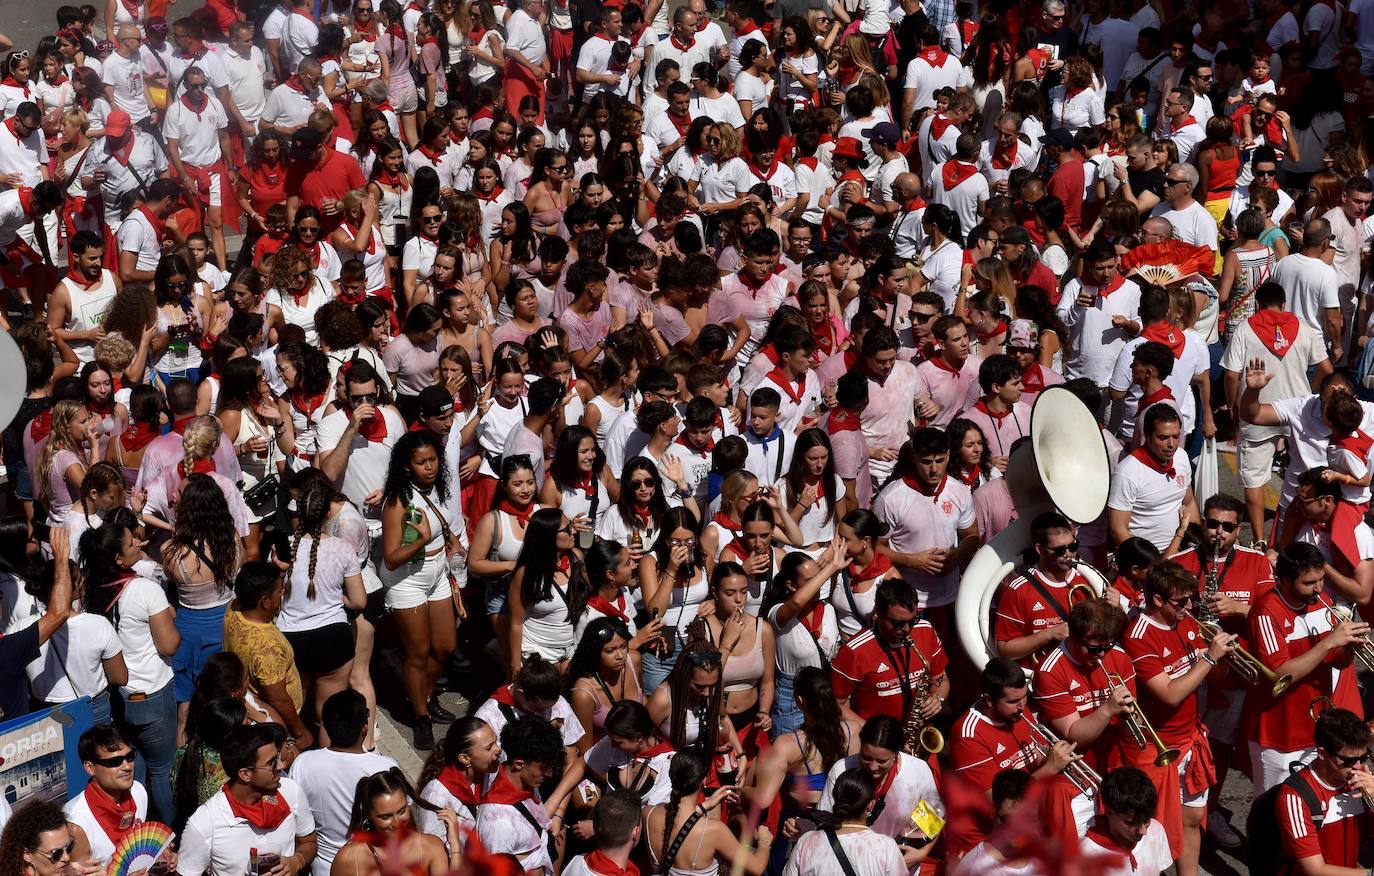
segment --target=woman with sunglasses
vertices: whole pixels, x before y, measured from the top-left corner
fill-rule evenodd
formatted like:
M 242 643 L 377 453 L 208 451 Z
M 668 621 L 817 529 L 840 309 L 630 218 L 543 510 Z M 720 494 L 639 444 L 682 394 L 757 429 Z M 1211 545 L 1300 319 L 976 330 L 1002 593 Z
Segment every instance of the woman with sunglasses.
M 263 299 L 268 307 L 276 307 L 281 314 L 284 323 L 298 326 L 304 330 L 307 342 L 313 345 L 320 343 L 316 324 L 316 313 L 326 303 L 335 297 L 332 289 L 315 273 L 308 253 L 298 245 L 287 243 L 271 259 L 269 279 L 270 288 Z
M 524 198 L 524 203 L 530 213 L 533 230 L 538 234 L 567 236 L 563 226 L 563 215 L 572 198 L 571 160 L 563 150 L 552 148 L 542 148 L 535 153 L 527 194 Z
M 575 548 L 575 529 L 572 522 L 558 509 L 540 509 L 531 515 L 510 584 L 508 599 L 509 623 L 507 652 L 509 656 L 511 676 L 515 675 L 528 654 L 536 654 L 564 670 L 576 644 L 572 612 L 575 605 L 585 606 L 591 588 L 580 553 Z
M 341 263 L 338 253 L 333 247 L 322 242 L 322 232 L 323 218 L 319 209 L 311 205 L 301 205 L 297 209 L 294 217 L 290 239 L 308 254 L 316 274 L 323 282 L 330 283 L 339 279 Z
M 73 872 L 96 872 L 102 868 L 100 862 L 93 860 L 78 861 L 77 851 L 82 859 L 89 857 L 89 844 L 82 835 L 79 849 L 75 833 L 80 830 L 69 823 L 63 810 L 54 803 L 34 798 L 12 813 L 6 801 L 0 814 L 6 816 L 4 831 L 0 838 L 0 870 L 20 876 L 64 876 Z
M 435 262 L 439 248 L 443 243 L 441 232 L 445 219 L 442 207 L 436 200 L 417 202 L 409 213 L 414 234 L 407 239 L 401 252 L 402 290 L 407 307 L 413 307 L 420 303 L 435 303 L 438 290 L 446 286 L 440 286 L 435 279 Z M 395 239 L 395 228 L 393 224 L 393 239 Z
M 640 683 L 638 641 L 621 619 L 608 615 L 595 618 L 585 625 L 579 635 L 577 647 L 567 667 L 565 689 L 566 696 L 583 727 L 590 729 L 594 741 L 605 736 L 607 716 L 619 703 L 629 701 L 642 704 L 647 696 Z
M 19 106 L 26 102 L 35 101 L 34 90 L 30 81 L 33 67 L 29 51 L 10 51 L 5 60 L 5 77 L 0 83 L 0 118 L 7 120 L 15 115 Z
M 596 535 L 602 539 L 613 540 L 627 546 L 634 561 L 638 563 L 641 558 L 655 543 L 662 531 L 669 507 L 663 490 L 662 479 L 655 464 L 647 458 L 639 457 L 626 463 L 620 481 L 620 494 L 615 506 L 609 509 L 598 525 Z

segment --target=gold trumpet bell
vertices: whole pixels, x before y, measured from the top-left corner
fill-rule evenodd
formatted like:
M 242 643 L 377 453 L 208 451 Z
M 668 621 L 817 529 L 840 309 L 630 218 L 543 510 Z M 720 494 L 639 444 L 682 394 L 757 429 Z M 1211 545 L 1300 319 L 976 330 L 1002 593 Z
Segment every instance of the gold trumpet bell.
M 1178 749 L 1168 748 L 1160 751 L 1154 762 L 1156 767 L 1162 767 L 1170 765 L 1179 757 L 1181 752 Z
M 1289 688 L 1293 681 L 1292 675 L 1284 675 L 1279 677 L 1274 681 L 1271 693 L 1273 697 L 1279 697 Z

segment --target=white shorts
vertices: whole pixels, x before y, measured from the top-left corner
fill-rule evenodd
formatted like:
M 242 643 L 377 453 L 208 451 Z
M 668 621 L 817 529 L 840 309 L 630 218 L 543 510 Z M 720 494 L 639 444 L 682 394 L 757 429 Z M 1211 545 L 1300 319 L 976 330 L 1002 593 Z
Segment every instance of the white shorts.
M 384 566 L 380 567 L 380 576 L 386 587 L 385 604 L 388 610 L 399 610 L 415 608 L 430 602 L 451 599 L 452 592 L 448 574 L 448 561 L 443 551 L 433 556 L 426 557 L 422 563 L 411 563 L 397 570 L 386 570 Z
M 1278 440 L 1278 436 L 1259 439 L 1247 438 L 1243 429 L 1237 441 L 1237 466 L 1242 487 L 1248 489 L 1262 488 L 1268 485 L 1272 476 L 1272 467 Z
M 1189 808 L 1204 808 L 1207 804 L 1210 788 L 1205 788 L 1195 794 L 1189 794 L 1185 788 L 1186 776 L 1195 755 L 1196 748 L 1189 750 L 1187 754 L 1176 762 L 1176 767 L 1179 779 L 1181 806 Z
M 1223 692 L 1228 700 L 1226 707 L 1209 709 L 1204 713 L 1203 723 L 1207 728 L 1212 739 L 1221 744 L 1233 746 L 1236 742 L 1236 734 L 1247 691 L 1241 688 L 1231 688 Z M 1204 703 L 1209 695 L 1204 688 L 1201 694 Z
M 1258 743 L 1251 741 L 1249 747 L 1252 766 L 1252 777 L 1256 796 L 1278 785 L 1291 775 L 1295 766 L 1299 766 L 1313 759 L 1317 755 L 1314 747 L 1288 752 L 1262 747 Z

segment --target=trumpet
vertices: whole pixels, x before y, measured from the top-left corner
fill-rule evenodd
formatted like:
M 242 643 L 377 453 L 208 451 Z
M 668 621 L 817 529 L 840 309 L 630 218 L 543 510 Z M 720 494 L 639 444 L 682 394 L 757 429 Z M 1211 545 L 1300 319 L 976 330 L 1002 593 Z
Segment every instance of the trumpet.
M 1374 672 L 1374 642 L 1370 638 L 1368 633 L 1359 637 L 1349 647 L 1352 655 L 1367 671 Z M 1333 629 L 1340 624 L 1355 620 L 1351 611 L 1343 607 L 1337 606 L 1318 594 L 1318 598 L 1326 608 L 1326 613 Z
M 1089 799 L 1095 801 L 1102 778 L 1080 755 L 1076 755 L 1064 769 L 1062 774 L 1071 784 Z M 1036 751 L 1048 759 L 1052 747 L 1061 740 L 1052 730 L 1034 719 L 1029 712 L 1023 711 L 1019 716 L 1026 722 L 1031 733 L 1032 743 Z
M 1292 683 L 1291 675 L 1280 676 L 1263 664 L 1260 660 L 1237 644 L 1233 650 L 1224 658 L 1229 668 L 1240 678 L 1248 684 L 1257 686 L 1263 683 L 1269 685 L 1271 695 L 1278 698 Z M 1193 617 L 1198 624 L 1204 641 L 1209 644 L 1223 630 L 1215 623 L 1198 618 L 1190 612 L 1184 611 L 1184 616 Z
M 1167 747 L 1145 715 L 1143 710 L 1137 701 L 1128 706 L 1123 718 L 1127 731 L 1141 750 L 1152 744 L 1156 752 L 1155 765 L 1161 767 L 1169 765 L 1179 757 L 1181 751 Z M 1119 674 L 1109 671 L 1104 668 L 1109 686 L 1109 692 L 1114 693 L 1117 688 L 1125 687 L 1124 681 Z

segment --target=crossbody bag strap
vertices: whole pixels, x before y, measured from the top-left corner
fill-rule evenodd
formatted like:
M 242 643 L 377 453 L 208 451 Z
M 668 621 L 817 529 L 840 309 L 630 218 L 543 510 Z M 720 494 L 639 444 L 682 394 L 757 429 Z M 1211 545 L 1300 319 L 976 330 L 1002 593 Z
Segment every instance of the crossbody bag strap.
M 1047 601 L 1055 610 L 1062 620 L 1068 622 L 1068 615 L 1056 599 L 1050 593 L 1040 580 L 1028 569 L 1024 577 Z
M 856 876 L 856 872 L 852 864 L 839 841 L 837 833 L 834 828 L 826 828 L 824 832 L 829 842 L 830 847 L 839 864 L 844 876 Z

